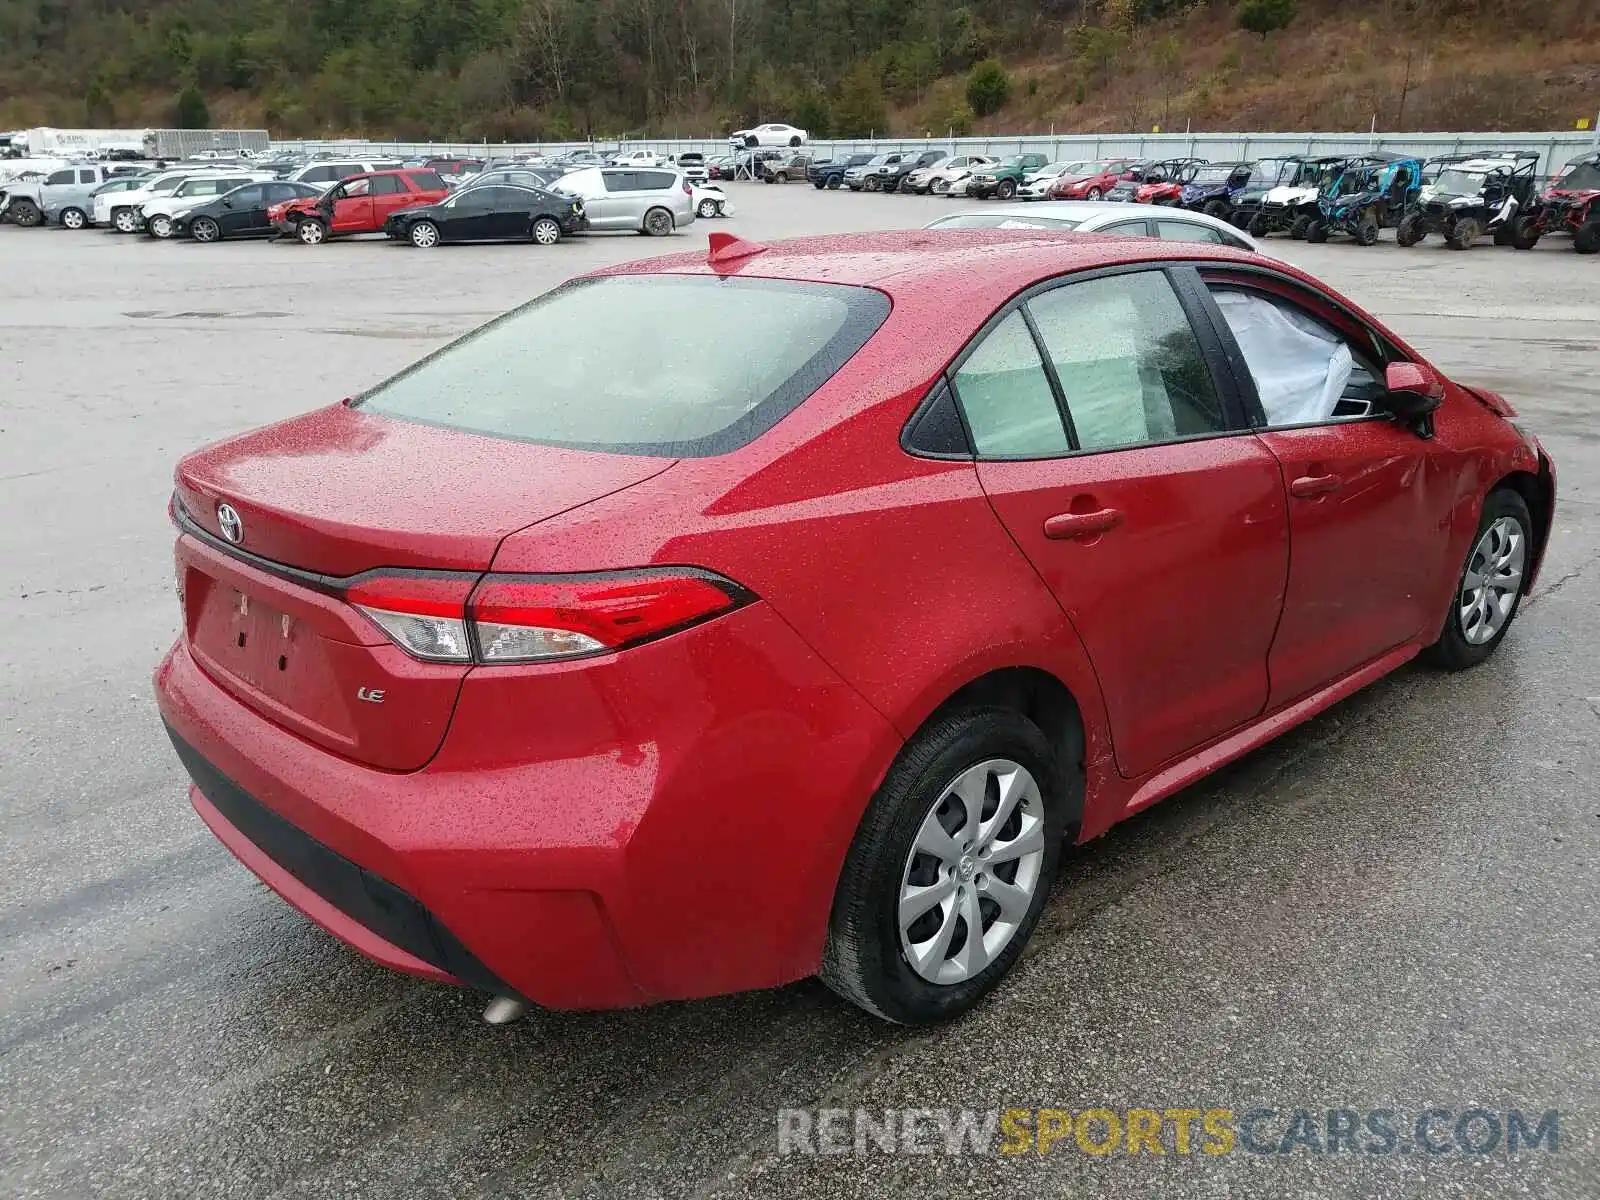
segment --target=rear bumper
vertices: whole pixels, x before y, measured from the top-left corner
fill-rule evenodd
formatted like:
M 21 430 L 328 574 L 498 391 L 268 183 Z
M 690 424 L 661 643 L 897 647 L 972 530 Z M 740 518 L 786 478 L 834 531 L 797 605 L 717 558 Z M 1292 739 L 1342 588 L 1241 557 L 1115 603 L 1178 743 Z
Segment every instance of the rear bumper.
M 612 1008 L 775 986 L 817 971 L 838 871 L 867 800 L 900 743 L 895 731 L 760 602 L 711 623 L 607 659 L 470 673 L 438 756 L 420 771 L 399 773 L 370 768 L 321 749 L 265 719 L 211 681 L 180 641 L 156 670 L 160 711 L 194 783 L 190 798 L 204 820 L 246 866 L 314 921 L 378 962 L 413 974 L 521 996 L 551 1009 Z

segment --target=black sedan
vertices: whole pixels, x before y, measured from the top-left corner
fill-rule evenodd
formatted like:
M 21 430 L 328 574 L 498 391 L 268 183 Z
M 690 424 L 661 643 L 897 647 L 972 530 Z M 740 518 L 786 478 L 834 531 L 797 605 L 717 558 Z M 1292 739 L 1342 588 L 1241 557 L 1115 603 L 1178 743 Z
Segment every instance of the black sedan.
M 531 240 L 540 245 L 554 245 L 564 235 L 580 232 L 587 224 L 582 200 L 536 187 L 492 185 L 467 188 L 439 203 L 404 209 L 393 214 L 386 221 L 384 232 L 392 239 L 406 241 L 419 248 L 431 248 L 442 242 Z
M 172 237 L 190 237 L 199 242 L 215 242 L 225 238 L 274 236 L 277 232 L 267 218 L 269 207 L 286 201 L 320 195 L 324 189 L 310 184 L 284 181 L 249 182 L 172 217 Z

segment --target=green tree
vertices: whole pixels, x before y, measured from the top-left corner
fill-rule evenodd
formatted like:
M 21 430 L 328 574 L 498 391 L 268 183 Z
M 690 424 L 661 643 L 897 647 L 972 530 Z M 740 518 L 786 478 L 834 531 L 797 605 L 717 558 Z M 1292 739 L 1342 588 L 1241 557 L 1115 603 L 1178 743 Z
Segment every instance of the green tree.
M 189 84 L 178 94 L 175 107 L 175 123 L 178 128 L 189 129 L 205 129 L 210 127 L 209 110 L 203 95 L 195 85 Z
M 114 107 L 105 86 L 97 75 L 90 79 L 85 91 L 84 103 L 87 121 L 90 126 L 106 127 L 112 125 L 115 119 Z
M 967 104 L 977 117 L 987 116 L 1003 107 L 1011 94 L 1011 80 L 998 59 L 990 57 L 977 63 L 969 74 L 966 86 Z
M 229 89 L 240 90 L 248 89 L 254 83 L 254 70 L 244 38 L 234 34 L 227 43 L 224 59 L 224 83 Z
M 1297 0 L 1241 0 L 1236 11 L 1236 19 L 1240 27 L 1259 35 L 1264 39 L 1269 33 L 1286 28 L 1297 14 Z
M 836 137 L 863 137 L 887 132 L 888 122 L 886 104 L 877 76 L 870 62 L 861 61 L 841 83 L 833 114 L 833 126 Z
M 799 127 L 807 130 L 812 139 L 831 137 L 833 126 L 832 115 L 826 94 L 820 88 L 808 87 L 799 94 L 794 104 L 792 121 Z

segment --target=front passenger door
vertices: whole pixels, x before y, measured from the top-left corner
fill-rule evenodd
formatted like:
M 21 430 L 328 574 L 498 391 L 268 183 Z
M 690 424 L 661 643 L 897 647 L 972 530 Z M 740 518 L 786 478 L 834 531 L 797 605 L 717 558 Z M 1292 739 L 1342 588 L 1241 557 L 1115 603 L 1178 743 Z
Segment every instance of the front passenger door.
M 365 178 L 358 178 L 335 186 L 331 193 L 333 201 L 332 229 L 340 232 L 364 230 L 372 226 L 373 201 L 369 193 L 370 181 Z
M 979 478 L 1000 519 L 1056 597 L 1079 636 L 1101 681 L 1119 770 L 1138 778 L 1249 721 L 1262 711 L 1268 696 L 1267 656 L 1280 611 L 1288 563 L 1287 520 L 1281 475 L 1273 455 L 1254 438 L 1236 433 L 1243 417 L 1215 383 L 1186 307 L 1165 270 L 1145 268 L 1067 284 L 1034 295 L 992 327 L 967 354 L 951 377 L 977 452 Z
M 216 205 L 219 226 L 225 236 L 249 235 L 264 232 L 267 228 L 264 199 L 264 186 L 259 184 L 237 189 L 227 195 Z

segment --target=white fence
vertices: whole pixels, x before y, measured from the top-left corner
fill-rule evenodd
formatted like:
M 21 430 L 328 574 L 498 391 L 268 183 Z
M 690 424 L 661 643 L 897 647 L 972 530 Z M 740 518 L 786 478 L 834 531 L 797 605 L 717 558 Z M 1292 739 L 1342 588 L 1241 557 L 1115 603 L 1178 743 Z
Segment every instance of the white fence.
M 1052 161 L 1120 156 L 1165 158 L 1190 155 L 1215 161 L 1248 160 L 1291 154 L 1334 155 L 1379 150 L 1425 158 L 1479 149 L 1532 150 L 1541 154 L 1539 174 L 1549 175 L 1574 156 L 1597 149 L 1597 133 L 1557 131 L 1537 133 L 1434 133 L 1400 134 L 1296 133 L 1101 135 L 1031 135 L 942 139 L 898 139 L 818 140 L 809 149 L 823 157 L 871 151 L 941 149 L 957 152 L 997 154 L 1041 153 Z M 693 151 L 709 154 L 727 153 L 731 148 L 725 139 L 649 139 L 623 142 L 571 143 L 523 143 L 308 141 L 273 142 L 274 148 L 306 153 L 373 154 L 401 157 L 436 155 L 467 155 L 499 157 L 595 148 L 648 149 L 671 154 Z

